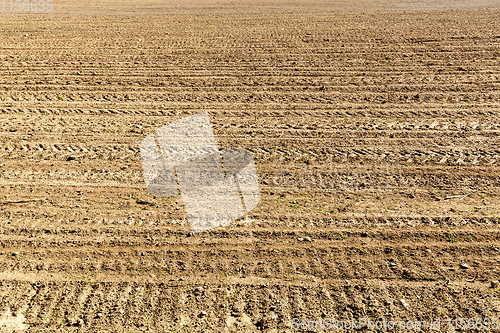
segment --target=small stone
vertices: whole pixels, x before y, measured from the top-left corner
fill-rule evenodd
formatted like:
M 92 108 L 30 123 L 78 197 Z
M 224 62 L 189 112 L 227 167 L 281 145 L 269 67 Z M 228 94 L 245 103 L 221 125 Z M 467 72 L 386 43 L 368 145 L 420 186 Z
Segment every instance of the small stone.
M 391 268 L 392 267 L 395 267 L 397 265 L 394 263 L 390 263 Z
M 199 315 L 197 316 L 201 318 L 207 316 L 207 312 L 203 311 L 201 311 Z
M 493 280 L 495 281 L 491 281 L 490 287 L 494 289 L 497 289 L 499 286 L 499 281 L 497 280 Z
M 311 242 L 312 241 L 311 237 L 307 236 L 306 238 L 305 236 L 305 241 Z
M 404 299 L 401 299 L 400 301 L 405 308 L 408 308 L 409 305 L 408 304 Z
M 304 238 L 300 238 L 300 237 L 296 239 L 300 242 L 301 242 L 305 239 Z
M 67 156 L 67 161 L 76 160 L 76 156 L 72 155 L 68 157 Z
M 468 269 L 470 267 L 466 264 L 464 263 L 460 265 L 460 268 L 464 269 Z
M 135 126 L 139 129 L 140 129 L 144 128 L 140 125 L 137 125 Z

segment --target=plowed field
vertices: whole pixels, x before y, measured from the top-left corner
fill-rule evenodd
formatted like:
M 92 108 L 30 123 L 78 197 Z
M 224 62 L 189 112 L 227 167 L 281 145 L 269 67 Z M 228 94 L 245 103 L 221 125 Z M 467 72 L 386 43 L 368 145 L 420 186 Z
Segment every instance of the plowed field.
M 67 15 L 54 4 L 57 15 L 0 15 L 0 323 L 2 331 L 47 332 L 294 332 L 294 317 L 300 321 L 377 319 L 440 322 L 442 331 L 455 331 L 455 318 L 491 319 L 500 316 L 500 264 L 500 164 L 500 10 L 463 8 L 443 10 L 404 10 L 402 5 L 359 8 L 349 13 L 340 3 L 333 11 L 308 12 L 294 8 L 215 13 L 213 8 L 177 14 L 155 13 L 152 6 L 145 15 Z M 166 124 L 203 111 L 208 112 L 220 149 L 236 148 L 251 151 L 258 171 L 261 203 L 238 222 L 192 235 L 181 197 L 155 197 L 147 192 L 142 170 L 139 144 L 149 133 Z

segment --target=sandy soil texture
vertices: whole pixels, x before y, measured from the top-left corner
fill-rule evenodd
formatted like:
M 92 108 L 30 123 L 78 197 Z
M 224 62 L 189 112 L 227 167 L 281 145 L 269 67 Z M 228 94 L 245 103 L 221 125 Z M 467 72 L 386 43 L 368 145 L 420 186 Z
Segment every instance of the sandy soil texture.
M 499 235 L 500 194 L 498 189 L 500 77 L 500 10 L 470 8 L 466 3 L 454 2 L 454 10 L 413 11 L 418 3 L 397 4 L 380 2 L 368 8 L 337 6 L 334 11 L 299 12 L 301 8 L 263 11 L 258 2 L 246 12 L 232 13 L 227 5 L 214 9 L 228 13 L 211 14 L 209 5 L 186 14 L 136 15 L 107 15 L 64 15 L 63 1 L 57 15 L 0 15 L 0 322 L 2 331 L 51 332 L 295 332 L 292 321 L 374 319 L 417 321 L 441 321 L 441 331 L 460 330 L 446 319 L 469 318 L 484 320 L 500 316 L 499 281 L 500 244 Z M 139 146 L 143 138 L 161 125 L 204 111 L 208 112 L 220 148 L 240 148 L 252 152 L 260 181 L 261 203 L 240 221 L 192 236 L 181 197 L 156 197 L 147 192 L 143 177 Z M 186 2 L 179 11 L 190 9 Z

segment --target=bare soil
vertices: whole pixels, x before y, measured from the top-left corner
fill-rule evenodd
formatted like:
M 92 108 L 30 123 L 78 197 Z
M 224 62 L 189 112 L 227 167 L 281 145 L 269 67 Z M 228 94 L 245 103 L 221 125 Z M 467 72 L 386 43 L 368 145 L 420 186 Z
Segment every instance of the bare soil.
M 0 318 L 6 326 L 1 331 L 64 332 L 294 332 L 292 320 L 383 318 L 390 320 L 441 320 L 442 330 L 449 330 L 446 319 L 500 317 L 499 287 L 491 282 L 500 279 L 499 186 L 500 12 L 492 3 L 440 3 L 398 3 L 310 5 L 304 2 L 276 5 L 253 2 L 246 9 L 233 3 L 199 6 L 197 1 L 142 8 L 142 15 L 133 14 L 133 2 L 123 4 L 120 15 L 75 15 L 113 12 L 116 3 L 106 2 L 103 9 L 61 2 L 54 15 L 5 15 L 0 17 Z M 252 151 L 261 185 L 261 203 L 241 221 L 192 236 L 181 197 L 155 197 L 145 190 L 139 151 L 140 141 L 157 127 L 203 111 L 208 111 L 220 149 L 237 148 Z

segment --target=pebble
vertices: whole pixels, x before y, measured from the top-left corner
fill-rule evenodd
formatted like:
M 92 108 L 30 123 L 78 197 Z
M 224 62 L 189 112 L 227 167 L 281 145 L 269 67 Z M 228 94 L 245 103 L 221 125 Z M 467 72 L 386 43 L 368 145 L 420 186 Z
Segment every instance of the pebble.
M 68 157 L 67 156 L 67 161 L 76 160 L 76 156 L 72 155 Z
M 203 311 L 201 311 L 199 315 L 199 317 L 203 317 L 207 316 L 207 312 Z
M 312 241 L 310 237 L 308 236 L 309 237 L 305 237 L 305 240 L 309 242 L 311 242 Z
M 408 308 L 409 305 L 408 304 L 404 299 L 401 299 L 400 301 L 405 308 Z
M 304 240 L 304 238 L 298 238 L 296 239 L 300 242 Z
M 490 287 L 494 289 L 497 289 L 499 286 L 499 281 L 497 280 L 493 280 L 495 281 L 491 281 Z
M 460 268 L 464 269 L 468 269 L 470 267 L 468 265 L 464 263 L 465 264 L 461 264 L 460 267 Z

